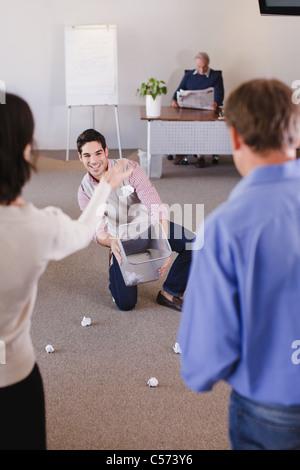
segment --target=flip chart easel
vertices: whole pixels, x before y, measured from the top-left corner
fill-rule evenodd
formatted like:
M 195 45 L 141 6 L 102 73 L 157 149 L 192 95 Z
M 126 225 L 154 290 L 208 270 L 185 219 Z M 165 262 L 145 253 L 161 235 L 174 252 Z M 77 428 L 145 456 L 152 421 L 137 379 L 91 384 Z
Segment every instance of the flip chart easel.
M 66 161 L 69 161 L 70 136 L 71 114 L 72 107 L 77 106 L 88 106 L 92 107 L 93 117 L 93 127 L 95 127 L 95 106 L 114 106 L 120 158 L 122 158 L 118 112 L 118 91 L 117 68 L 117 42 L 116 25 L 77 25 L 77 26 L 65 26 L 65 63 L 66 85 L 66 101 L 68 109 L 68 119 Z

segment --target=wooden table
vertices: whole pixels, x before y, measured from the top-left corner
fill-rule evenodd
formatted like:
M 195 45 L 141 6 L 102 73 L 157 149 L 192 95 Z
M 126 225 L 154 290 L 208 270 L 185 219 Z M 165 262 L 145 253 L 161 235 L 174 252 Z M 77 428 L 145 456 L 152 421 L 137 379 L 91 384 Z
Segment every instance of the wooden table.
M 166 154 L 189 155 L 197 154 L 202 155 L 232 155 L 232 149 L 228 128 L 223 118 L 219 118 L 220 113 L 219 110 L 215 111 L 193 109 L 187 108 L 179 108 L 163 106 L 161 110 L 161 115 L 157 118 L 151 118 L 146 115 L 146 110 L 145 106 L 141 106 L 140 111 L 140 116 L 141 120 L 147 120 L 147 146 L 148 168 L 148 177 L 150 174 L 151 154 Z

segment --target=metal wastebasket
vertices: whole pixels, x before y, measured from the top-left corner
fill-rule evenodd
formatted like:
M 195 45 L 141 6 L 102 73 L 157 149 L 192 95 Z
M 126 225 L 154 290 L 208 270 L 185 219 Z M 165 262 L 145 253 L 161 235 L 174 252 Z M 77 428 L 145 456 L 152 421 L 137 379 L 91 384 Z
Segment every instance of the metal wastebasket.
M 124 281 L 127 286 L 131 286 L 156 280 L 159 278 L 158 269 L 164 265 L 167 259 L 171 254 L 171 249 L 167 238 L 160 222 L 155 222 L 143 221 L 120 225 L 117 232 L 118 242 L 121 251 L 122 263 L 120 267 Z

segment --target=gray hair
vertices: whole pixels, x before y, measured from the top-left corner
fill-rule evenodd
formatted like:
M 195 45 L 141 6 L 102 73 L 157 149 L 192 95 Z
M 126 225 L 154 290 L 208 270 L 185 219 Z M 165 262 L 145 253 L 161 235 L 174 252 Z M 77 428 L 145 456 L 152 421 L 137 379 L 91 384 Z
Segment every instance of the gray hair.
M 210 61 L 208 54 L 204 52 L 199 52 L 194 58 L 194 60 L 198 59 L 205 60 L 208 64 Z

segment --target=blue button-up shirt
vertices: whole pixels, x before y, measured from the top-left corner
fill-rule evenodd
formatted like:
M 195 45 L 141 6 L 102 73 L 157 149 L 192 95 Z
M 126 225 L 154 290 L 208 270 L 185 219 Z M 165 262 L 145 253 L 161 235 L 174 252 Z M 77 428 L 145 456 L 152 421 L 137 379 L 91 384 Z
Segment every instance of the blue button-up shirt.
M 194 248 L 190 276 L 186 292 L 178 337 L 181 352 L 182 376 L 187 386 L 198 392 L 210 390 L 217 381 L 225 380 L 242 396 L 256 401 L 290 405 L 300 405 L 300 160 L 295 160 L 283 164 L 258 167 L 240 181 L 231 193 L 228 200 L 206 218 L 204 224 L 204 245 L 198 249 L 197 244 L 203 240 L 202 227 L 199 231 Z

